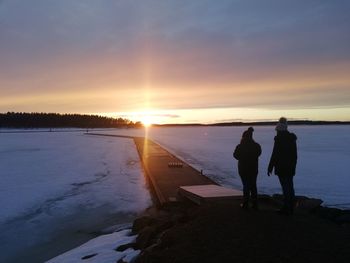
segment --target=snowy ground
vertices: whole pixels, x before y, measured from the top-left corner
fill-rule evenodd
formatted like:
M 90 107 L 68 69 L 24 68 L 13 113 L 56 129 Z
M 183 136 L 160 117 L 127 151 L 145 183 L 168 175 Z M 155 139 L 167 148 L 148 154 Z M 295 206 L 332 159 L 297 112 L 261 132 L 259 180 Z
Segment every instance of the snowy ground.
M 115 232 L 110 234 L 102 235 L 74 249 L 56 257 L 46 262 L 47 263 L 75 263 L 79 262 L 100 263 L 115 263 L 121 259 L 125 262 L 130 262 L 140 254 L 140 250 L 136 250 L 129 248 L 123 251 L 115 251 L 119 246 L 135 242 L 137 237 L 131 235 L 131 230 L 127 229 L 121 231 Z
M 40 262 L 44 259 L 56 255 L 57 251 L 63 251 L 80 244 L 94 236 L 94 232 L 109 225 L 131 221 L 139 213 L 151 204 L 150 198 L 142 172 L 139 158 L 132 140 L 115 138 L 86 136 L 81 132 L 70 132 L 54 133 L 36 133 L 0 134 L 0 165 L 1 169 L 0 180 L 0 262 L 22 262 L 13 256 L 19 255 L 28 262 Z
M 349 174 L 350 152 L 350 126 L 330 126 L 289 126 L 290 131 L 295 133 L 298 138 L 298 157 L 297 174 L 295 178 L 296 194 L 324 199 L 325 205 L 343 208 L 350 208 L 350 194 L 349 190 L 350 180 Z M 238 175 L 237 163 L 232 156 L 232 152 L 241 139 L 241 134 L 247 127 L 175 127 L 171 128 L 149 128 L 148 136 L 153 139 L 195 167 L 200 170 L 220 184 L 236 188 L 241 188 L 241 182 Z M 260 158 L 260 166 L 258 180 L 258 186 L 260 193 L 272 194 L 281 192 L 277 176 L 267 177 L 267 168 L 273 145 L 273 139 L 275 135 L 274 126 L 265 127 L 257 126 L 254 133 L 255 140 L 261 144 L 263 152 Z M 134 130 L 133 135 L 143 135 L 142 131 Z M 114 131 L 110 133 L 132 133 L 129 131 Z
M 20 133 L 14 134 L 0 133 L 0 181 L 0 262 L 21 262 L 25 257 L 27 262 L 39 262 L 67 249 L 81 244 L 94 236 L 94 232 L 106 226 L 121 223 L 130 222 L 138 212 L 143 210 L 151 203 L 142 173 L 140 163 L 133 141 L 121 138 L 85 136 L 80 132 L 70 132 L 54 133 Z M 324 199 L 326 205 L 350 208 L 350 200 L 348 168 L 350 161 L 350 126 L 295 126 L 290 128 L 298 137 L 299 156 L 295 186 L 297 194 Z M 241 184 L 237 171 L 237 163 L 232 157 L 233 150 L 240 140 L 242 132 L 248 127 L 184 127 L 180 128 L 151 128 L 146 132 L 148 136 L 222 185 L 241 189 Z M 98 250 L 103 252 L 83 262 L 102 262 L 100 258 L 106 256 L 110 261 L 125 256 L 132 257 L 138 251 L 128 251 L 124 254 L 115 252 L 114 248 L 120 243 L 131 237 L 117 232 L 94 240 L 53 260 L 55 263 L 64 257 L 64 262 L 74 261 L 80 257 Z M 258 179 L 258 186 L 261 193 L 271 194 L 280 192 L 280 187 L 276 176 L 268 177 L 266 171 L 273 145 L 274 127 L 255 127 L 254 138 L 261 144 L 263 151 L 260 161 L 260 171 Z M 145 132 L 142 128 L 98 131 L 104 133 L 144 136 Z M 20 255 L 19 259 L 14 259 L 14 255 Z

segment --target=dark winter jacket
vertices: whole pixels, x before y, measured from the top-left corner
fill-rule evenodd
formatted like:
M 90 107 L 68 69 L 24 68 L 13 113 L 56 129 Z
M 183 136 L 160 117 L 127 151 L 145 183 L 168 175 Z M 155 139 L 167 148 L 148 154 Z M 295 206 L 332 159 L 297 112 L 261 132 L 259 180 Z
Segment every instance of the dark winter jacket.
M 238 170 L 240 175 L 249 174 L 257 175 L 258 173 L 258 159 L 261 154 L 261 146 L 253 140 L 251 139 L 243 139 L 239 145 L 237 145 L 233 154 L 234 158 L 238 160 Z
M 268 172 L 271 173 L 274 168 L 274 173 L 279 176 L 294 176 L 296 168 L 297 160 L 297 147 L 296 142 L 297 138 L 295 134 L 287 131 L 279 132 L 274 139 L 274 146 L 270 161 L 268 168 Z

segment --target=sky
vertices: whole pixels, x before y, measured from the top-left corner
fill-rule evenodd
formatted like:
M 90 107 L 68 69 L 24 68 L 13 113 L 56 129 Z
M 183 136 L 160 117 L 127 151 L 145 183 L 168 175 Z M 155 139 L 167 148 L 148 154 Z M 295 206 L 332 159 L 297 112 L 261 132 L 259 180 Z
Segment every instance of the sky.
M 344 0 L 219 0 L 30 0 L 0 0 L 0 112 L 15 111 L 101 114 L 157 123 L 204 123 L 238 121 L 273 120 L 281 116 L 291 119 L 330 120 L 350 121 L 350 1 Z

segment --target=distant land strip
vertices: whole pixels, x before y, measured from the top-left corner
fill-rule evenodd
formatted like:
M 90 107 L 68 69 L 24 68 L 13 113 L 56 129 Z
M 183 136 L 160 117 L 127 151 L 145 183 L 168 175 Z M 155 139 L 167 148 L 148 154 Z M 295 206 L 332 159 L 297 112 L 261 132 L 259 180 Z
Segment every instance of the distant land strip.
M 0 113 L 0 128 L 6 128 L 19 129 L 24 128 L 28 129 L 43 128 L 53 129 L 56 128 L 82 128 L 86 129 L 105 128 L 139 128 L 144 126 L 140 121 L 134 122 L 124 118 L 117 117 L 115 118 L 97 115 L 75 114 L 42 113 L 9 112 L 6 113 Z M 258 121 L 250 122 L 224 122 L 208 124 L 194 123 L 180 124 L 152 124 L 153 127 L 185 127 L 208 126 L 269 126 L 276 125 L 277 121 Z M 350 121 L 324 121 L 302 120 L 290 120 L 288 125 L 349 125 Z
M 259 121 L 255 122 L 224 122 L 220 123 L 204 124 L 188 123 L 190 124 L 153 124 L 152 126 L 158 127 L 162 127 L 193 126 L 269 126 L 276 125 L 278 121 Z M 350 125 L 350 121 L 321 121 L 301 120 L 292 120 L 287 122 L 290 125 Z

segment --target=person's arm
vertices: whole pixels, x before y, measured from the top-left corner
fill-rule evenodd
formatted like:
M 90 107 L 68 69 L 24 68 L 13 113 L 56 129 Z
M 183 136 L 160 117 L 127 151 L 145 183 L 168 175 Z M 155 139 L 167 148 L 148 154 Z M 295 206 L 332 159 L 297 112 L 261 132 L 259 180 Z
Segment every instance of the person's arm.
M 297 163 L 297 146 L 296 139 L 293 144 L 293 160 L 295 167 Z
M 257 149 L 258 149 L 257 153 L 258 157 L 261 155 L 262 151 L 260 144 L 256 144 L 258 145 Z
M 277 153 L 277 149 L 276 142 L 275 140 L 273 149 L 270 160 L 268 167 L 268 176 L 270 176 L 274 168 L 276 161 Z
M 233 156 L 235 159 L 239 160 L 240 158 L 240 145 L 237 145 L 234 151 Z

